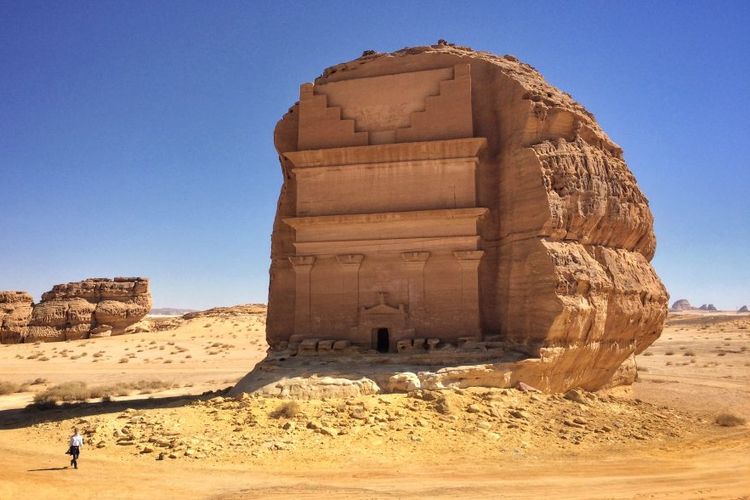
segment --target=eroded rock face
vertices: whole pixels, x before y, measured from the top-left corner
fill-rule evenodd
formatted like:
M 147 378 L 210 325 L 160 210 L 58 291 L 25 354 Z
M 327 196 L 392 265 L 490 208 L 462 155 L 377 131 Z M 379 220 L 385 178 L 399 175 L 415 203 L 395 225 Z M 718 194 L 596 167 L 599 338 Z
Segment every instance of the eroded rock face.
M 31 315 L 33 303 L 33 299 L 28 293 L 21 291 L 4 291 L 0 293 L 0 343 L 4 344 L 21 342 L 26 335 L 28 330 L 28 325 Z
M 621 364 L 650 345 L 660 335 L 667 312 L 668 295 L 650 263 L 655 251 L 654 221 L 646 199 L 624 161 L 621 148 L 608 137 L 589 112 L 568 94 L 550 86 L 534 68 L 515 59 L 448 45 L 408 48 L 389 54 L 371 54 L 327 69 L 313 84 L 302 85 L 301 98 L 276 126 L 275 140 L 284 176 L 273 233 L 267 336 L 270 346 L 294 346 L 311 339 L 349 340 L 354 346 L 394 352 L 396 343 L 499 339 L 529 355 L 529 362 L 517 374 L 528 373 L 528 384 L 551 391 L 580 386 L 591 390 L 607 385 Z
M 148 280 L 144 278 L 127 278 L 119 277 L 112 279 L 97 278 L 55 286 L 49 291 L 43 294 L 41 302 L 32 306 L 32 297 L 24 292 L 0 292 L 0 308 L 11 309 L 5 304 L 16 304 L 11 312 L 3 319 L 2 336 L 2 343 L 22 342 L 75 340 L 89 337 L 93 331 L 100 337 L 106 330 L 112 335 L 122 334 L 126 328 L 142 319 L 149 311 L 152 304 Z M 15 302 L 10 301 L 15 296 Z

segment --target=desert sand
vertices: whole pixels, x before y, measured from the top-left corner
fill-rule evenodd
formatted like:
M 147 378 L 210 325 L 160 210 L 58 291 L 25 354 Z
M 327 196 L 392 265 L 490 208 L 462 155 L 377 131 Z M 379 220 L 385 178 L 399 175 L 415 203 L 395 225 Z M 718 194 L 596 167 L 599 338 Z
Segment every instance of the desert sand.
M 265 356 L 265 309 L 256 305 L 192 315 L 192 319 L 153 316 L 143 321 L 140 334 L 46 344 L 5 345 L 0 347 L 0 381 L 23 386 L 24 392 L 0 396 L 0 498 L 147 498 L 159 497 L 280 498 L 394 498 L 439 497 L 532 498 L 547 494 L 559 498 L 740 498 L 750 495 L 750 431 L 746 425 L 723 427 L 713 421 L 720 412 L 750 418 L 750 358 L 750 315 L 711 313 L 673 313 L 660 339 L 637 358 L 639 380 L 631 387 L 596 393 L 577 392 L 572 398 L 506 389 L 481 388 L 363 396 L 354 399 L 292 402 L 255 396 L 227 397 L 226 390 Z M 24 409 L 43 388 L 69 381 L 84 381 L 90 386 L 159 383 L 106 402 L 95 400 L 50 410 Z M 74 425 L 84 430 L 86 441 L 78 470 L 67 469 L 66 439 Z

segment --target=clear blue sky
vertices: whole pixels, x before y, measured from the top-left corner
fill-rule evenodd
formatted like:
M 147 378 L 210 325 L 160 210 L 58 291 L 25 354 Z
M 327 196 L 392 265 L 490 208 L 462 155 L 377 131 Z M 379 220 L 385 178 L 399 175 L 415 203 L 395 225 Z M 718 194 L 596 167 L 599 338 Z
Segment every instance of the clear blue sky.
M 155 306 L 202 307 L 266 301 L 271 227 L 282 176 L 271 139 L 274 124 L 297 99 L 299 83 L 312 80 L 327 66 L 358 57 L 363 50 L 391 51 L 407 46 L 431 44 L 440 38 L 500 54 L 513 54 L 537 68 L 553 84 L 569 92 L 595 114 L 605 130 L 624 148 L 627 161 L 649 199 L 656 219 L 658 250 L 654 264 L 674 298 L 688 298 L 695 304 L 711 302 L 724 309 L 750 303 L 750 2 L 499 2 L 354 2 L 208 2 L 170 1 L 42 2 L 1 0 L 0 5 L 0 289 L 26 289 L 37 297 L 54 284 L 95 276 L 142 275 L 152 278 Z

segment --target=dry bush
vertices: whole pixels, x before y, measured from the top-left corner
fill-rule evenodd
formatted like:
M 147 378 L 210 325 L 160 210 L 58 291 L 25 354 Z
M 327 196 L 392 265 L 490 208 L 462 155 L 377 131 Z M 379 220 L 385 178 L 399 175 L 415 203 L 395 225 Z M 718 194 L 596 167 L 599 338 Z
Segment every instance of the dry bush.
M 690 350 L 683 352 L 684 357 L 685 356 L 694 356 L 696 355 L 694 351 Z
M 34 404 L 40 408 L 51 408 L 60 402 L 79 402 L 91 399 L 100 398 L 106 402 L 117 396 L 128 396 L 132 391 L 137 391 L 142 394 L 148 394 L 156 390 L 172 388 L 175 384 L 156 380 L 142 380 L 135 382 L 126 382 L 92 387 L 88 387 L 85 382 L 78 381 L 62 383 L 49 388 L 34 396 Z
M 733 427 L 743 425 L 746 423 L 746 419 L 729 413 L 720 413 L 715 419 L 715 423 L 721 426 L 728 427 Z
M 125 363 L 128 363 L 129 359 L 127 357 L 123 357 L 117 362 L 121 364 Z
M 675 354 L 674 351 L 670 350 L 665 352 L 665 355 L 670 356 Z
M 295 401 L 286 401 L 279 406 L 271 415 L 274 418 L 279 418 L 283 417 L 288 418 L 292 418 L 297 415 L 300 411 L 299 404 Z
M 49 408 L 53 407 L 59 402 L 67 402 L 82 401 L 90 397 L 90 390 L 84 382 L 76 381 L 72 382 L 67 382 L 53 386 L 34 396 L 34 404 L 41 408 Z
M 0 395 L 5 395 L 14 393 L 19 391 L 19 385 L 15 383 L 11 382 L 4 381 L 0 381 Z
M 653 356 L 653 352 L 649 351 L 646 351 L 642 353 L 642 356 Z

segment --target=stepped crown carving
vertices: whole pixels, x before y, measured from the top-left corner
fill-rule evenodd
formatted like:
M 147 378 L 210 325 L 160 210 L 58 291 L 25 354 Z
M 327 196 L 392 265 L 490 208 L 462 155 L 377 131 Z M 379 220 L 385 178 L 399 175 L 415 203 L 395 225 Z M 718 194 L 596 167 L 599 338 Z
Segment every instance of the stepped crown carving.
M 310 150 L 343 147 L 467 138 L 473 136 L 471 100 L 471 77 L 469 64 L 459 64 L 454 67 L 340 81 L 316 86 L 310 83 L 303 84 L 300 89 L 298 144 L 298 150 Z

